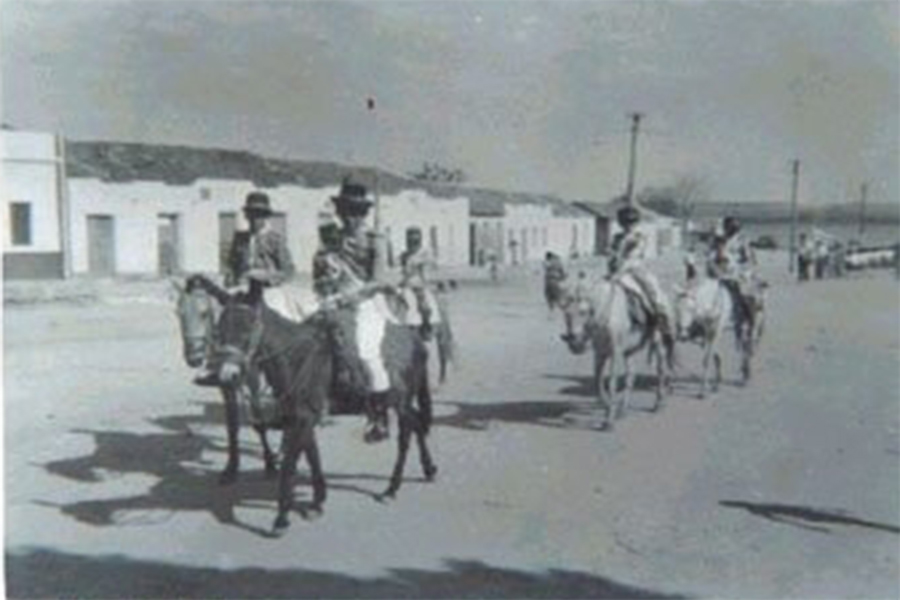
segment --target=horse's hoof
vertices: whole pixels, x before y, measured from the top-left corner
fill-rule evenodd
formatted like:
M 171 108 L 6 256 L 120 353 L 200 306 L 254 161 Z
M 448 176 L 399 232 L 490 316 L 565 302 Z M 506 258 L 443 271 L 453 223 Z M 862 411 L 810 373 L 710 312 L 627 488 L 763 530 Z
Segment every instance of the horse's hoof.
M 423 469 L 426 482 L 433 482 L 438 472 L 438 469 L 436 465 L 432 465 Z
M 287 531 L 290 525 L 288 518 L 285 516 L 279 515 L 276 519 L 274 523 L 272 528 L 271 535 L 276 538 L 282 537 Z
M 376 496 L 377 501 L 383 504 L 387 504 L 396 499 L 396 490 L 389 489 L 384 492 Z
M 307 521 L 314 521 L 318 520 L 323 516 L 324 512 L 324 508 L 320 505 L 315 505 L 306 508 L 303 512 L 303 519 Z
M 219 479 L 219 485 L 230 485 L 236 482 L 238 478 L 237 470 L 227 469 L 220 474 Z

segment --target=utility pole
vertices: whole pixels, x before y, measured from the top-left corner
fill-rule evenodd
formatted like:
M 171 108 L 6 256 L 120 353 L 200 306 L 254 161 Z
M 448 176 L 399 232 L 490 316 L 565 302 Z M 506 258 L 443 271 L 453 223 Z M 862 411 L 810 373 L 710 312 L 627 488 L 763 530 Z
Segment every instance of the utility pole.
M 791 204 L 791 214 L 789 240 L 789 272 L 793 274 L 795 265 L 795 260 L 797 252 L 796 241 L 797 217 L 797 199 L 799 182 L 800 160 L 796 159 L 792 161 L 792 181 Z
M 381 237 L 381 222 L 380 189 L 379 174 L 377 164 L 377 156 L 372 156 L 371 166 L 373 178 L 373 193 L 374 197 L 373 216 L 373 229 L 370 234 L 374 252 L 373 277 L 374 281 L 383 281 L 386 273 L 386 243 Z M 376 153 L 378 148 L 379 132 L 375 98 L 369 95 L 366 99 L 366 110 L 371 115 L 373 138 L 376 144 Z
M 862 244 L 863 236 L 865 232 L 866 204 L 868 185 L 867 183 L 862 183 L 861 188 L 860 208 L 859 217 L 859 231 L 858 235 L 860 244 Z
M 634 187 L 636 168 L 637 152 L 637 138 L 639 130 L 640 121 L 643 116 L 641 113 L 632 113 L 630 116 L 632 120 L 630 150 L 630 155 L 626 193 L 626 203 L 633 206 L 634 200 Z

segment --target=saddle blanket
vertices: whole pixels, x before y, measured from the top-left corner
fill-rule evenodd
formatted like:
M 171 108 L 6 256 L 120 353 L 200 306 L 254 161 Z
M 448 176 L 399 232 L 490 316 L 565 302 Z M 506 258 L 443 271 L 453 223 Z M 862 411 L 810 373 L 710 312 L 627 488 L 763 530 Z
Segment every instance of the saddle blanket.
M 294 322 L 301 322 L 318 310 L 320 306 L 318 296 L 312 288 L 294 284 L 286 284 L 281 286 L 266 288 L 263 297 L 265 304 L 280 315 Z

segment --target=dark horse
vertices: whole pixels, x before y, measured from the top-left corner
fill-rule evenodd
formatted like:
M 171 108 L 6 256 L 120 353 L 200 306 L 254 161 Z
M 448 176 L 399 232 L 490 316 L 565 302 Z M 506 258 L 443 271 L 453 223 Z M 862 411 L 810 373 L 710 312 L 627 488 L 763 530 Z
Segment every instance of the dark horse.
M 242 396 L 247 398 L 250 409 L 252 426 L 261 441 L 266 477 L 273 477 L 277 471 L 276 459 L 267 440 L 267 427 L 259 399 L 261 395 L 261 380 L 257 369 L 249 369 L 240 385 L 224 385 L 219 388 L 224 402 L 228 443 L 228 461 L 219 479 L 222 484 L 231 484 L 237 479 L 240 459 L 239 440 L 239 404 Z M 214 298 L 203 286 L 193 285 L 184 287 L 173 281 L 177 294 L 176 309 L 183 345 L 183 353 L 186 364 L 193 368 L 199 367 L 207 358 L 208 352 L 213 345 L 217 308 Z M 223 291 L 218 300 L 228 297 Z
M 337 356 L 344 356 L 345 338 L 354 317 L 351 309 L 343 308 L 317 313 L 301 324 L 287 320 L 265 305 L 258 294 L 231 296 L 204 278 L 196 277 L 191 280 L 200 284 L 222 302 L 223 308 L 217 328 L 221 365 L 219 377 L 226 384 L 239 381 L 248 370 L 258 368 L 271 386 L 279 404 L 283 423 L 283 458 L 279 474 L 278 513 L 272 528 L 275 534 L 282 534 L 289 525 L 288 515 L 293 503 L 293 480 L 300 455 L 305 454 L 310 469 L 313 495 L 310 514 L 320 513 L 326 497 L 326 485 L 322 469 L 315 429 L 334 391 L 334 367 Z M 399 425 L 397 457 L 389 484 L 382 497 L 392 498 L 400 488 L 411 436 L 415 434 L 425 479 L 431 481 L 437 473 L 426 440 L 432 418 L 432 410 L 427 367 L 427 351 L 420 337 L 406 327 L 387 325 L 383 347 L 386 365 L 391 378 L 390 405 L 397 412 Z

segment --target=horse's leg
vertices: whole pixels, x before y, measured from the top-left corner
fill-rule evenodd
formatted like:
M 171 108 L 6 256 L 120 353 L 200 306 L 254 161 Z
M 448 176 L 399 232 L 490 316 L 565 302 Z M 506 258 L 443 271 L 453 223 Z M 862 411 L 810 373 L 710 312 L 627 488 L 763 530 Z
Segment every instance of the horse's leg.
M 623 356 L 625 386 L 625 390 L 619 401 L 616 412 L 616 419 L 623 419 L 630 404 L 635 380 L 635 373 L 632 368 L 630 357 Z
M 409 414 L 408 409 L 402 409 L 398 411 L 399 430 L 398 441 L 398 452 L 395 463 L 389 486 L 381 496 L 382 499 L 395 497 L 396 493 L 400 488 L 402 481 L 403 473 L 408 452 L 410 439 L 412 431 L 411 415 Z
M 274 453 L 271 449 L 267 436 L 267 428 L 262 424 L 257 424 L 252 427 L 256 432 L 262 445 L 265 468 L 265 475 L 267 479 L 274 478 L 278 472 L 277 461 Z
M 422 422 L 420 417 L 417 413 L 413 413 L 414 427 L 414 432 L 419 452 L 420 462 L 425 479 L 430 482 L 433 481 L 438 471 L 437 467 L 434 463 L 427 442 L 427 433 Z
M 267 479 L 273 478 L 277 473 L 277 463 L 275 455 L 271 449 L 267 436 L 267 429 L 261 407 L 260 396 L 262 392 L 260 373 L 255 370 L 247 376 L 247 385 L 251 398 L 250 406 L 254 421 L 253 428 L 256 432 L 260 440 L 263 451 L 263 456 L 265 467 L 265 475 Z
M 608 375 L 605 371 L 608 363 L 607 357 L 596 355 L 594 363 L 594 383 L 598 404 L 603 413 L 603 419 L 599 426 L 600 429 L 606 429 L 610 423 L 611 409 L 608 384 Z
M 296 472 L 297 463 L 302 449 L 301 428 L 303 424 L 291 419 L 290 423 L 285 423 L 283 434 L 283 456 L 279 474 L 278 495 L 278 511 L 273 526 L 273 534 L 279 536 L 285 532 L 290 525 L 288 515 L 293 504 L 293 479 Z
M 664 387 L 667 386 L 667 370 L 664 363 L 665 363 L 664 357 L 662 352 L 657 351 L 656 361 L 657 377 L 656 396 L 655 403 L 652 410 L 656 412 L 663 408 L 664 404 Z
M 709 386 L 709 378 L 710 362 L 714 353 L 714 337 L 708 334 L 704 336 L 702 347 L 702 364 L 701 387 L 698 397 L 702 399 L 706 396 Z M 715 352 L 716 360 L 718 362 L 718 354 Z
M 306 516 L 308 518 L 315 518 L 321 515 L 323 511 L 323 506 L 327 496 L 327 487 L 322 468 L 319 450 L 314 427 L 311 420 L 307 420 L 304 424 L 301 435 L 302 439 L 302 445 L 305 449 L 307 461 L 310 467 L 311 481 L 313 488 L 313 502 Z
M 239 435 L 239 417 L 237 395 L 237 388 L 224 386 L 220 388 L 225 407 L 226 427 L 228 443 L 228 459 L 226 465 L 219 478 L 219 484 L 226 485 L 233 483 L 237 479 L 240 459 L 238 435 Z
M 754 317 L 750 316 L 743 332 L 743 341 L 741 345 L 741 368 L 742 384 L 746 384 L 750 380 L 751 374 L 751 363 L 753 352 L 753 339 L 755 326 Z

